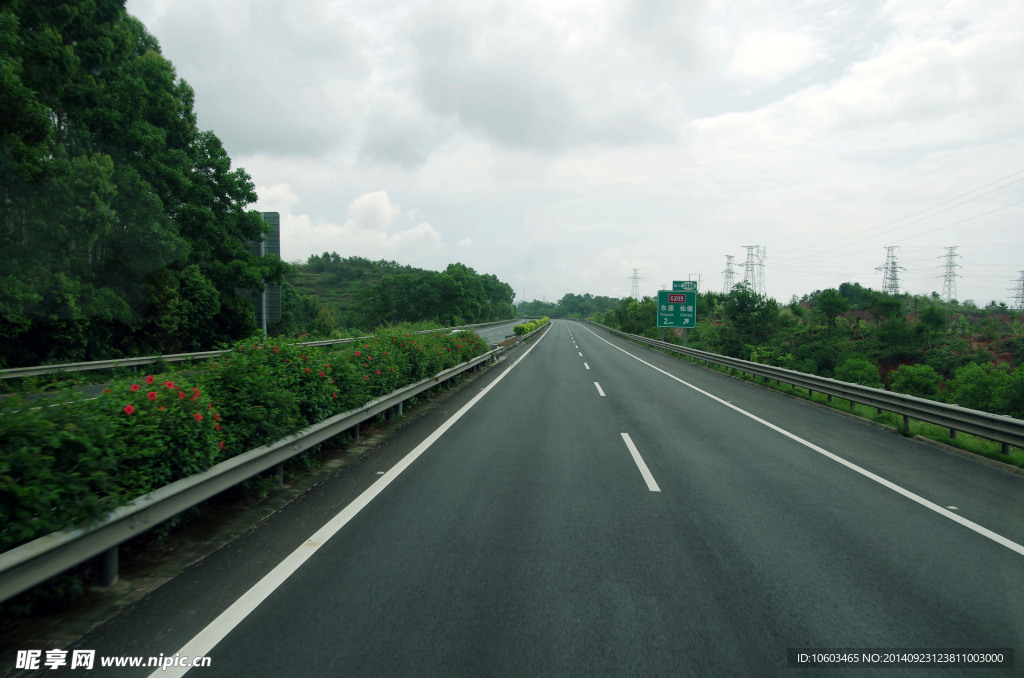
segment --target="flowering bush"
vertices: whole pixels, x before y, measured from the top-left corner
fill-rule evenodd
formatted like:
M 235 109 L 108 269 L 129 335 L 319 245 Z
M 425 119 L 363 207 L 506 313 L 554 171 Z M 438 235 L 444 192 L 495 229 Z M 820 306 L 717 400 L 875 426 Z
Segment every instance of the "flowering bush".
M 113 383 L 96 399 L 83 401 L 71 390 L 60 391 L 30 403 L 19 397 L 5 401 L 0 414 L 0 552 L 40 536 L 107 514 L 112 508 L 159 487 L 209 468 L 222 460 L 279 439 L 302 428 L 434 375 L 486 351 L 488 346 L 472 332 L 451 335 L 388 333 L 347 344 L 334 351 L 321 347 L 302 347 L 290 342 L 242 343 L 222 358 L 183 371 L 172 371 Z

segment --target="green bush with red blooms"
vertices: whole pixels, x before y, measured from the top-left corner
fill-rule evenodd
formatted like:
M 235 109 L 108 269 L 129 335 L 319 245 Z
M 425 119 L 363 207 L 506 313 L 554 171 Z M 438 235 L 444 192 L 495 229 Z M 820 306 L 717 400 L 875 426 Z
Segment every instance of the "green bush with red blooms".
M 17 395 L 0 404 L 0 553 L 45 534 L 97 519 L 132 499 L 334 415 L 361 407 L 371 400 L 430 377 L 488 351 L 487 345 L 472 331 L 453 334 L 384 333 L 336 347 L 302 347 L 290 342 L 241 343 L 224 357 L 179 370 L 109 385 L 99 397 L 87 401 L 70 389 L 48 393 L 30 402 Z

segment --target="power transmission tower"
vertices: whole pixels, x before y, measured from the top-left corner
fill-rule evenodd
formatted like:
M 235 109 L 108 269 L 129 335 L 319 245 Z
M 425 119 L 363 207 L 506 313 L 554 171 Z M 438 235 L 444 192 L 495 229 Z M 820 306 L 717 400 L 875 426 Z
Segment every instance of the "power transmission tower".
M 727 263 L 726 269 L 722 272 L 724 276 L 723 294 L 727 294 L 733 289 L 735 277 L 735 272 L 733 268 L 733 261 L 735 257 L 732 255 L 726 255 Z
M 942 296 L 945 301 L 949 302 L 957 298 L 956 278 L 960 276 L 956 273 L 957 265 L 955 259 L 961 255 L 956 254 L 957 246 L 945 248 L 947 252 L 945 256 L 945 269 Z
M 886 263 L 882 266 L 876 267 L 876 271 L 883 271 L 883 278 L 882 291 L 891 295 L 899 295 L 899 282 L 898 271 L 907 269 L 898 265 L 895 251 L 899 246 L 887 246 Z
M 756 294 L 757 276 L 757 268 L 758 264 L 757 257 L 757 252 L 760 246 L 743 246 L 747 251 L 746 261 L 742 264 L 744 271 L 744 281 Z
M 639 269 L 635 268 L 633 269 L 632 284 L 630 296 L 638 301 L 640 300 L 639 275 Z
M 766 255 L 766 251 L 764 247 L 758 247 L 758 253 L 757 276 L 757 286 L 756 293 L 761 296 L 767 296 L 765 277 Z
M 766 253 L 765 248 L 758 246 L 744 246 L 747 251 L 747 258 L 743 265 L 744 269 L 744 282 L 750 286 L 751 291 L 760 296 L 765 294 L 765 281 L 764 268 L 766 260 Z
M 1013 291 L 1015 292 L 1014 309 L 1019 310 L 1024 310 L 1024 271 L 1020 271 L 1020 277 L 1017 282 L 1016 286 Z

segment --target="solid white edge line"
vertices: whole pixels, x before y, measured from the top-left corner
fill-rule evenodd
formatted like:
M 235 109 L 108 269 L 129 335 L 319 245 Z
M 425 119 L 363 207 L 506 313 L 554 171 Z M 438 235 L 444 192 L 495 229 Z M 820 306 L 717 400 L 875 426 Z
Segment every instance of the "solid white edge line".
M 808 441 L 687 382 L 680 378 L 645 361 L 639 357 L 609 342 L 588 328 L 584 328 L 600 340 L 653 369 L 745 416 L 787 437 L 917 503 L 1011 550 L 1024 557 L 1024 546 L 940 506 L 902 487 Z
M 175 654 L 185 657 L 209 656 L 210 651 L 333 536 L 364 508 L 523 360 L 545 337 L 545 333 L 505 371 L 483 389 L 403 458 L 311 536 L 194 637 Z M 166 670 L 159 669 L 150 674 L 150 678 L 161 676 L 183 676 L 191 667 L 171 667 Z
M 594 384 L 600 396 L 605 397 L 605 394 L 602 389 L 599 383 L 595 381 Z
M 637 448 L 627 433 L 623 432 L 621 435 L 632 457 L 640 471 L 647 485 L 648 489 L 652 492 L 660 492 L 660 488 L 654 478 L 641 456 Z

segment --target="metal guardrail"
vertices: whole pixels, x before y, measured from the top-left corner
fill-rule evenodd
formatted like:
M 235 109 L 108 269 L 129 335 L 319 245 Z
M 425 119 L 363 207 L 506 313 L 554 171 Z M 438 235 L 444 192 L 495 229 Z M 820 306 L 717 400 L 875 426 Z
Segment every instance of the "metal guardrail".
M 904 428 L 914 419 L 948 428 L 953 438 L 958 431 L 1001 443 L 1003 454 L 1007 454 L 1010 446 L 1024 449 L 1024 420 L 970 409 L 954 405 L 819 376 L 702 351 L 626 333 L 590 322 L 594 325 L 627 339 L 659 349 L 678 353 L 706 363 L 727 367 L 741 372 L 806 389 L 811 393 L 816 392 L 873 407 L 903 416 Z
M 162 360 L 169 363 L 208 359 L 229 353 L 230 349 L 191 353 L 173 354 L 157 356 L 145 356 L 93 361 L 1 369 L 0 379 L 8 379 L 37 376 L 59 371 L 83 371 L 135 366 L 149 364 Z M 427 334 L 435 332 L 448 332 L 459 329 L 470 329 L 514 322 L 508 319 L 494 322 L 418 331 L 413 334 Z M 323 340 L 297 343 L 301 346 L 324 346 L 349 343 L 365 339 L 366 337 Z
M 403 402 L 502 353 L 504 349 L 498 348 L 369 403 L 357 410 L 341 413 L 270 444 L 253 449 L 224 461 L 202 472 L 179 480 L 140 497 L 114 510 L 97 524 L 49 534 L 0 554 L 0 602 L 96 556 L 103 556 L 107 586 L 116 580 L 117 546 L 143 533 L 170 518 L 253 476 L 275 467 L 300 453 L 396 406 L 400 415 Z

